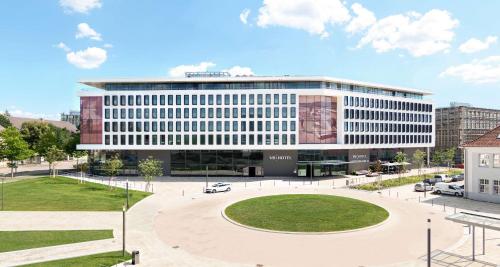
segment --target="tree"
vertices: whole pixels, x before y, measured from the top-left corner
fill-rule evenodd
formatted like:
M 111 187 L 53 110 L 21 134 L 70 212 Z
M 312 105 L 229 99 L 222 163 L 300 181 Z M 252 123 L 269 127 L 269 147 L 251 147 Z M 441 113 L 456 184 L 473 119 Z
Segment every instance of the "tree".
M 383 168 L 382 164 L 380 160 L 377 160 L 374 165 L 373 168 L 374 172 L 381 173 L 383 172 Z
M 64 159 L 66 155 L 63 150 L 59 149 L 57 146 L 53 145 L 47 151 L 45 158 L 46 161 L 49 162 L 49 169 L 50 173 L 54 178 L 56 174 L 55 171 L 55 166 L 57 161 L 59 161 L 64 160 Z
M 455 159 L 456 152 L 455 148 L 450 148 L 443 151 L 443 162 L 447 164 L 448 168 L 451 169 L 451 166 Z
M 124 165 L 122 161 L 118 156 L 119 155 L 114 155 L 111 159 L 107 160 L 106 161 L 104 164 L 105 173 L 109 176 L 109 185 L 111 191 L 111 182 L 114 178 L 119 172 L 123 167 Z
M 4 131 L 0 132 L 0 158 L 9 160 L 8 166 L 11 168 L 11 177 L 14 177 L 14 169 L 17 165 L 16 166 L 16 161 L 25 160 L 33 155 L 33 151 L 29 149 L 29 145 L 24 141 L 21 135 L 17 129 L 13 127 L 7 127 Z
M 421 173 L 421 170 L 423 166 L 426 154 L 426 153 L 418 149 L 414 152 L 413 157 L 413 163 L 415 164 L 418 169 L 418 174 L 420 177 Z
M 38 148 L 39 143 L 42 136 L 51 130 L 48 123 L 41 121 L 31 121 L 27 122 L 24 122 L 21 127 L 20 132 L 23 138 L 29 145 L 30 149 L 34 150 L 35 152 L 39 153 Z
M 65 145 L 64 144 L 64 149 L 67 154 L 77 159 L 76 169 L 79 170 L 79 159 L 85 156 L 87 156 L 87 151 L 83 150 L 77 150 L 77 145 L 80 144 L 80 134 L 78 133 L 73 133 L 68 139 Z
M 433 165 L 437 166 L 439 173 L 439 169 L 440 165 L 442 165 L 444 161 L 444 154 L 442 150 L 437 149 L 433 152 L 432 161 Z
M 0 126 L 4 127 L 5 128 L 10 127 L 8 126 L 12 126 L 12 125 L 8 116 L 3 114 L 0 114 Z
M 406 169 L 406 165 L 405 164 L 407 161 L 407 156 L 404 152 L 400 151 L 398 152 L 397 152 L 394 158 L 394 162 L 395 161 L 400 164 L 398 168 L 398 177 L 400 180 L 401 176 L 401 172 L 405 170 Z
M 140 160 L 139 165 L 138 163 L 139 174 L 144 177 L 145 181 L 147 182 L 146 185 L 146 191 L 150 190 L 149 189 L 150 184 L 154 177 L 163 175 L 163 171 L 162 162 L 158 160 L 157 160 L 150 156 L 148 158 L 144 160 Z

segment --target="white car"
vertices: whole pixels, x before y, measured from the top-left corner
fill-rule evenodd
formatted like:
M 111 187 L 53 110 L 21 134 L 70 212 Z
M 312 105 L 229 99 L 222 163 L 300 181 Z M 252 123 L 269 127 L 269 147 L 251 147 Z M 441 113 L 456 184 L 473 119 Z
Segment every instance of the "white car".
M 416 185 L 415 183 L 414 190 L 418 192 L 431 191 L 433 190 L 433 186 L 427 183 L 417 183 Z
M 211 185 L 207 188 L 206 188 L 205 192 L 208 193 L 225 192 L 231 191 L 231 184 L 227 183 L 223 183 L 222 182 Z
M 442 183 L 437 183 L 435 184 L 433 192 L 437 194 L 445 194 L 457 196 L 463 196 L 464 194 L 464 189 L 462 189 L 459 185 L 443 183 L 441 182 Z
M 440 178 L 442 182 L 446 182 L 447 183 L 452 181 L 452 177 L 451 177 L 446 174 L 437 174 L 433 177 L 436 178 Z

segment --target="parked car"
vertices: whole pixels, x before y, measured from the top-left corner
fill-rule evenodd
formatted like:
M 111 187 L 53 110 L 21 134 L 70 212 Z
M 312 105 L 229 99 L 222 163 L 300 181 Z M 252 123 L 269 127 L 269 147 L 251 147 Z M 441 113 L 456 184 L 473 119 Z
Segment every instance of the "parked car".
M 446 194 L 458 196 L 462 196 L 464 195 L 464 191 L 460 186 L 452 184 L 441 183 L 437 183 L 435 184 L 433 192 L 437 194 Z
M 423 180 L 422 182 L 425 183 L 435 186 L 434 185 L 437 183 L 443 182 L 442 178 L 440 177 L 435 178 L 437 177 L 433 178 L 428 178 Z
M 227 183 L 224 183 L 221 182 L 214 184 L 206 188 L 205 192 L 208 193 L 225 192 L 231 191 L 231 184 Z
M 452 182 L 463 181 L 464 181 L 464 173 L 460 173 L 462 174 L 454 175 L 452 177 Z
M 431 191 L 433 190 L 433 186 L 427 183 L 424 183 L 423 182 L 415 184 L 414 189 L 414 190 L 418 192 Z
M 370 173 L 366 174 L 366 177 L 377 177 L 381 175 L 377 172 L 368 172 Z
M 440 178 L 442 182 L 451 182 L 452 180 L 452 178 L 446 174 L 437 174 L 433 177 L 436 179 Z

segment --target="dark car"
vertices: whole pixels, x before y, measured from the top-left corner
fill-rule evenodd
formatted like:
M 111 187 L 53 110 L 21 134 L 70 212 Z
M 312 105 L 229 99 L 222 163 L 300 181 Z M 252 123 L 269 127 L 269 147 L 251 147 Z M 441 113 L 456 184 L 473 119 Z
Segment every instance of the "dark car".
M 434 186 L 436 183 L 443 182 L 442 180 L 443 179 L 439 177 L 436 177 L 432 178 L 428 178 L 423 180 L 422 182 L 425 183 L 429 184 Z
M 456 175 L 452 176 L 452 182 L 463 181 L 464 179 L 464 173 L 463 173 Z

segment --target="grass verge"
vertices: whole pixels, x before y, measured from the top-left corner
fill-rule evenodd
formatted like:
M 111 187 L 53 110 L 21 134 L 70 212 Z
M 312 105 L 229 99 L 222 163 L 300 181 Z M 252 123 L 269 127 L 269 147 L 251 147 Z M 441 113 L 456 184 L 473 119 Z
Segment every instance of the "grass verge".
M 126 253 L 124 258 L 122 255 L 122 251 L 115 251 L 113 252 L 103 253 L 90 255 L 79 257 L 58 260 L 39 263 L 24 265 L 21 267 L 57 267 L 61 266 L 68 267 L 86 267 L 90 266 L 95 267 L 104 267 L 113 266 L 117 264 L 131 259 L 131 255 L 128 253 Z
M 19 250 L 43 247 L 51 246 L 74 243 L 113 238 L 113 230 L 55 230 L 53 231 L 0 231 L 0 252 L 14 251 Z
M 373 191 L 382 190 L 388 188 L 401 186 L 420 182 L 427 178 L 433 178 L 436 173 L 431 173 L 433 174 L 428 174 L 404 177 L 385 180 L 379 182 L 375 182 L 354 186 L 351 188 L 362 190 Z M 450 175 L 454 175 L 462 173 L 464 171 L 456 170 L 451 170 L 438 173 L 444 173 Z
M 125 189 L 117 188 L 110 190 L 107 185 L 86 182 L 82 184 L 78 180 L 64 177 L 57 177 L 53 178 L 44 176 L 39 178 L 22 180 L 10 183 L 5 183 L 3 191 L 3 204 L 4 210 L 15 211 L 120 211 L 126 200 Z M 131 206 L 151 194 L 139 191 L 129 190 L 129 203 Z M 2 198 L 0 196 L 0 203 Z
M 384 209 L 376 205 L 360 200 L 338 196 L 309 194 L 289 194 L 285 195 L 266 196 L 248 199 L 233 204 L 226 208 L 225 212 L 228 217 L 237 222 L 246 225 L 258 228 L 281 231 L 300 232 L 326 232 L 341 231 L 361 228 L 377 224 L 387 219 L 389 213 Z

